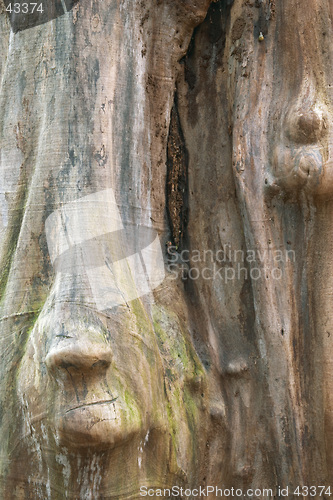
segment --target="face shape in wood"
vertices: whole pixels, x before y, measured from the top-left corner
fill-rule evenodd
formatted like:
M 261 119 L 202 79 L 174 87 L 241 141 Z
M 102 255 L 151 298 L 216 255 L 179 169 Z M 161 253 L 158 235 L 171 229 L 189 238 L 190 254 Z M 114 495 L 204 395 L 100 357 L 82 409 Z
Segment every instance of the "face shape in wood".
M 331 14 L 331 6 L 324 0 L 312 0 L 306 9 L 302 9 L 297 2 L 281 2 L 272 7 L 272 2 L 261 2 L 260 13 L 250 10 L 249 15 L 257 14 L 255 24 L 256 29 L 264 30 L 264 41 L 259 42 L 255 33 L 244 30 L 244 41 L 238 44 L 240 67 L 235 74 L 236 94 L 232 91 L 231 100 L 236 99 L 237 112 L 234 117 L 234 138 L 240 145 L 239 161 L 241 176 L 248 176 L 248 183 L 257 183 L 257 190 L 271 186 L 270 196 L 276 190 L 294 197 L 301 193 L 311 196 L 327 196 L 332 194 L 333 177 L 332 138 L 333 97 L 332 92 L 332 57 L 331 44 L 333 36 Z M 249 167 L 247 175 L 240 165 L 248 161 L 254 163 L 256 157 L 261 165 L 255 174 Z M 252 160 L 246 158 L 244 151 L 251 149 Z M 238 144 L 235 148 L 235 164 L 237 159 Z M 257 174 L 260 178 L 254 180 Z
M 278 140 L 273 149 L 272 158 L 272 171 L 278 185 L 288 192 L 298 191 L 303 189 L 311 195 L 332 194 L 333 171 L 332 152 L 332 144 L 329 133 L 332 121 L 332 115 L 331 106 L 326 104 L 328 98 L 321 100 L 320 93 L 316 91 L 316 84 L 310 82 L 306 79 L 301 88 L 299 94 L 283 114 L 281 125 L 282 130 Z
M 58 445 L 73 448 L 111 449 L 136 435 L 146 434 L 149 427 L 163 427 L 163 409 L 162 402 L 160 362 L 153 336 L 134 334 L 129 319 L 125 312 L 122 319 L 123 325 L 117 324 L 117 332 L 108 332 L 102 322 L 94 314 L 89 314 L 85 308 L 60 306 L 56 304 L 45 312 L 39 319 L 29 340 L 27 352 L 21 365 L 18 387 L 20 398 L 26 410 L 26 425 L 32 425 L 37 429 L 42 425 L 47 431 L 48 437 Z M 139 351 L 149 350 L 143 358 L 138 362 Z
M 332 271 L 330 246 L 332 239 L 333 152 L 332 131 L 333 104 L 332 87 L 332 3 L 322 0 L 308 2 L 306 10 L 296 1 L 275 2 L 272 10 L 273 2 L 261 2 L 260 11 L 252 15 L 258 28 L 266 27 L 264 40 L 260 43 L 249 28 L 244 37 L 249 44 L 243 43 L 241 55 L 232 84 L 234 103 L 233 143 L 234 171 L 244 224 L 247 248 L 294 250 L 294 261 L 281 265 L 282 280 L 252 280 L 257 321 L 256 337 L 264 342 L 263 359 L 269 359 L 268 387 L 276 416 L 274 423 L 277 443 L 282 446 L 289 434 L 292 452 L 284 452 L 295 464 L 295 480 L 317 477 L 321 474 L 331 481 L 332 461 L 332 368 L 332 348 L 330 334 L 332 319 Z M 268 257 L 263 264 L 263 268 L 270 269 L 272 262 Z M 281 407 L 284 413 L 284 423 L 280 420 Z M 312 459 L 318 451 L 317 460 Z
M 50 215 L 45 223 L 46 237 L 51 260 L 56 271 L 55 284 L 31 335 L 28 344 L 34 358 L 39 360 L 35 367 L 29 363 L 30 356 L 24 358 L 20 379 L 19 390 L 25 401 L 34 385 L 36 392 L 44 392 L 43 385 L 53 384 L 52 395 L 53 400 L 39 398 L 39 404 L 30 405 L 28 420 L 35 423 L 47 419 L 53 430 L 55 439 L 61 444 L 73 447 L 94 447 L 110 449 L 136 434 L 147 433 L 149 424 L 162 428 L 163 411 L 154 412 L 153 407 L 162 405 L 162 382 L 159 355 L 152 327 L 147 318 L 147 326 L 139 328 L 131 323 L 132 302 L 149 293 L 164 281 L 164 262 L 158 235 L 152 228 L 127 226 L 123 221 L 112 189 L 83 197 L 62 207 Z M 137 364 L 137 348 L 151 351 Z M 42 373 L 31 376 L 38 365 L 43 367 Z M 123 367 L 125 380 L 118 374 Z
M 27 124 L 27 133 L 21 146 L 30 144 L 23 156 L 27 161 L 20 170 L 21 155 L 9 154 L 6 168 L 23 174 L 18 181 L 12 179 L 5 230 L 7 237 L 1 257 L 9 264 L 0 316 L 11 318 L 3 327 L 2 346 L 8 360 L 3 387 L 11 387 L 11 411 L 19 417 L 13 421 L 7 416 L 2 430 L 16 428 L 11 443 L 1 440 L 1 446 L 10 456 L 9 472 L 3 472 L 8 486 L 19 469 L 23 491 L 30 497 L 47 498 L 47 476 L 52 474 L 50 489 L 75 498 L 88 498 L 81 486 L 82 462 L 95 479 L 104 483 L 94 496 L 111 492 L 129 494 L 128 469 L 137 488 L 139 480 L 158 484 L 168 480 L 168 473 L 180 478 L 197 468 L 198 442 L 206 450 L 205 433 L 199 432 L 207 413 L 204 369 L 193 347 L 182 283 L 169 282 L 164 286 L 152 262 L 157 255 L 156 232 L 166 240 L 165 200 L 167 135 L 179 58 L 185 53 L 195 25 L 204 17 L 209 0 L 177 2 L 78 2 L 76 11 L 53 19 L 50 23 L 13 35 L 3 11 L 3 19 L 13 43 L 8 49 L 8 63 L 4 69 L 5 80 L 16 84 L 1 87 L 1 113 L 10 101 L 18 104 L 4 119 L 1 138 L 9 152 L 18 150 L 13 121 Z M 76 210 L 72 204 L 109 188 L 113 188 L 118 205 L 111 215 L 95 200 L 85 214 L 83 206 Z M 120 222 L 118 227 L 102 231 L 105 220 L 114 221 Z M 95 461 L 104 460 L 103 475 L 95 471 Z M 47 238 L 55 227 L 55 237 L 51 246 Z M 148 298 L 147 292 L 156 291 L 156 301 Z M 49 232 L 46 227 L 54 214 L 55 221 Z M 129 263 L 133 264 L 126 270 L 121 262 Z M 44 74 L 44 58 L 49 61 Z M 59 213 L 62 225 L 56 223 Z
M 331 86 L 332 76 L 332 55 L 330 47 L 333 35 L 331 18 L 328 3 L 323 1 L 312 1 L 304 11 L 296 2 L 285 3 L 277 7 L 277 43 L 280 48 L 273 56 L 274 72 L 279 83 L 273 86 L 273 104 L 271 108 L 271 118 L 273 122 L 269 128 L 269 135 L 273 143 L 271 150 L 272 171 L 278 185 L 287 192 L 305 191 L 310 196 L 333 194 L 333 159 L 332 154 L 333 146 L 332 139 L 333 105 Z M 314 18 L 319 20 L 314 23 Z

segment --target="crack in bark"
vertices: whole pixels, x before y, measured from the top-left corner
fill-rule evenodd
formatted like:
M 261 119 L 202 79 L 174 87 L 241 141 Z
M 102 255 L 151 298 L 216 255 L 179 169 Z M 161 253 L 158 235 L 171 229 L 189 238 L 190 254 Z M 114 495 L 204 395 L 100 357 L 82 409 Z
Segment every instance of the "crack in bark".
M 65 414 L 80 408 L 90 406 L 102 404 L 110 404 L 115 402 L 118 398 L 117 396 L 116 398 L 115 398 L 108 400 L 103 400 L 95 402 L 87 403 L 79 405 L 66 411 Z
M 176 93 L 173 107 L 171 113 L 169 132 L 167 147 L 167 180 L 166 201 L 167 211 L 171 232 L 172 242 L 179 248 L 182 244 L 188 220 L 188 154 L 182 130 L 178 111 L 177 100 L 177 95 Z

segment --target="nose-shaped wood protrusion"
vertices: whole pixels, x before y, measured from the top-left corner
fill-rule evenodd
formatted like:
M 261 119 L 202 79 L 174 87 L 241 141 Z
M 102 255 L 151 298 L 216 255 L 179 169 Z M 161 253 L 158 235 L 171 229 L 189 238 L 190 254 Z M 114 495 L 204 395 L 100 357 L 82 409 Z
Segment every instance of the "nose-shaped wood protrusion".
M 50 371 L 59 368 L 67 369 L 72 367 L 83 372 L 86 371 L 97 371 L 101 369 L 107 369 L 111 363 L 112 357 L 112 351 L 105 343 L 93 343 L 85 341 L 86 342 L 77 342 L 52 348 L 45 358 L 46 365 Z
M 296 143 L 305 144 L 314 143 L 318 142 L 322 138 L 326 131 L 326 122 L 323 114 L 318 111 L 314 109 L 306 111 L 301 111 L 296 114 L 289 123 L 288 132 L 289 139 Z
M 291 107 L 286 117 L 285 130 L 288 139 L 297 144 L 310 144 L 319 142 L 327 132 L 328 116 L 328 112 L 326 106 L 317 100 L 313 89 L 300 95 L 295 105 Z

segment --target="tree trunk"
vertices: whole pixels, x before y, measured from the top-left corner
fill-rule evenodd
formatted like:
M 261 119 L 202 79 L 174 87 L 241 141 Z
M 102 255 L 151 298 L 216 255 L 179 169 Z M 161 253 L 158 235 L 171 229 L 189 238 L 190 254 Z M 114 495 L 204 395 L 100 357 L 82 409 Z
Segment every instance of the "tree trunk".
M 164 498 L 196 498 L 194 490 L 201 486 L 212 500 L 220 495 L 215 488 L 238 490 L 243 498 L 281 498 L 280 488 L 289 488 L 286 496 L 294 499 L 296 487 L 326 485 L 322 497 L 328 497 L 333 467 L 332 339 L 331 188 L 331 129 L 332 8 L 328 0 L 309 0 L 305 9 L 298 1 L 248 0 L 159 0 L 53 1 L 40 14 L 6 13 L 10 1 L 0 2 L 0 210 L 1 424 L 1 499 L 73 499 L 140 498 L 142 493 L 178 487 L 176 494 L 165 492 Z M 254 497 L 248 489 L 259 488 Z M 308 496 L 300 487 L 300 498 Z

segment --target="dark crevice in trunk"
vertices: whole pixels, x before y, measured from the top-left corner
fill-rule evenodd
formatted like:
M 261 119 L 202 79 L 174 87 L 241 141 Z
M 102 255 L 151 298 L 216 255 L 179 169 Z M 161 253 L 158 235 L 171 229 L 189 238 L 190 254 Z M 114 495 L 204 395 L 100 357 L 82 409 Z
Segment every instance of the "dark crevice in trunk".
M 186 147 L 179 116 L 177 102 L 177 94 L 175 94 L 174 104 L 171 113 L 170 125 L 167 146 L 167 173 L 166 202 L 168 218 L 171 232 L 171 241 L 179 250 L 182 247 L 188 220 L 188 152 Z

